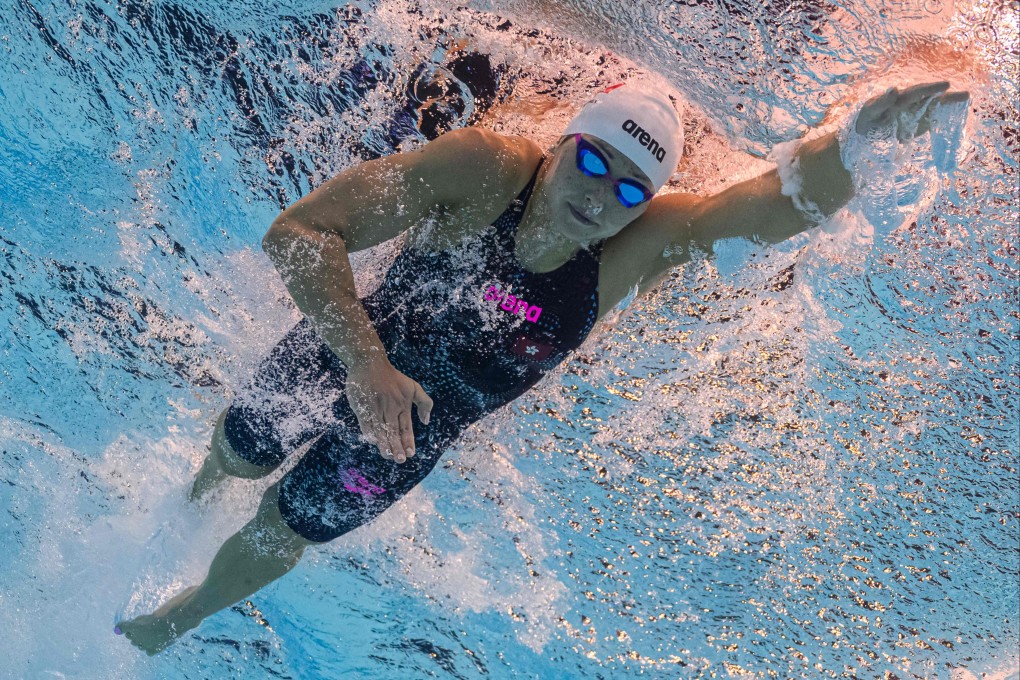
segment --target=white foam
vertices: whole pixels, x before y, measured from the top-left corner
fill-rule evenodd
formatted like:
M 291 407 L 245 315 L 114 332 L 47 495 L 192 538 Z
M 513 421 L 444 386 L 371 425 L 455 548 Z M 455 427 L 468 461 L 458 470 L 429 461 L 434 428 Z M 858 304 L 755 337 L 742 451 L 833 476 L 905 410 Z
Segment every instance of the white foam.
M 5 671 L 12 677 L 140 677 L 149 661 L 125 640 L 112 633 L 115 617 L 149 612 L 185 586 L 201 581 L 216 549 L 253 511 L 252 493 L 228 488 L 224 502 L 212 513 L 202 513 L 185 499 L 197 460 L 204 453 L 191 442 L 170 438 L 157 441 L 132 440 L 123 435 L 109 445 L 95 461 L 85 461 L 44 432 L 4 418 L 0 422 L 0 443 L 6 447 L 29 444 L 40 455 L 22 469 L 22 484 L 31 491 L 39 521 L 26 529 L 39 531 L 15 559 L 11 569 L 32 576 L 14 582 L 11 591 L 0 595 L 0 621 L 8 641 Z M 78 490 L 84 475 L 104 494 L 99 502 Z

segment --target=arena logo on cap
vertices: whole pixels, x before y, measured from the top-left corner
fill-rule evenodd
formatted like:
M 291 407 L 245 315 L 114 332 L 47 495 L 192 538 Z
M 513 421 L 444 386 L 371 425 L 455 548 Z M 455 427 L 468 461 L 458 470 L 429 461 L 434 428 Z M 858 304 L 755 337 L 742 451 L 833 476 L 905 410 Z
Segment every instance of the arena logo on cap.
M 660 164 L 665 158 L 666 151 L 655 139 L 632 119 L 628 119 L 622 124 L 622 129 L 636 139 L 641 145 L 649 150 Z

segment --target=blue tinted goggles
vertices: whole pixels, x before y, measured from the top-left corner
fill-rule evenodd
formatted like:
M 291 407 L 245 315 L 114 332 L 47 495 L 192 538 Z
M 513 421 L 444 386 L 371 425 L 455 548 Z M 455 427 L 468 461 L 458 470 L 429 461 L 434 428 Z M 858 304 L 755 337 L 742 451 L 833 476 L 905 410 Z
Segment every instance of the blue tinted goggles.
M 576 157 L 577 168 L 587 176 L 596 177 L 608 176 L 614 183 L 615 194 L 620 203 L 627 208 L 631 208 L 651 199 L 654 194 L 638 181 L 630 178 L 617 179 L 608 173 L 608 162 L 597 148 L 584 140 L 580 134 L 574 134 L 577 148 Z

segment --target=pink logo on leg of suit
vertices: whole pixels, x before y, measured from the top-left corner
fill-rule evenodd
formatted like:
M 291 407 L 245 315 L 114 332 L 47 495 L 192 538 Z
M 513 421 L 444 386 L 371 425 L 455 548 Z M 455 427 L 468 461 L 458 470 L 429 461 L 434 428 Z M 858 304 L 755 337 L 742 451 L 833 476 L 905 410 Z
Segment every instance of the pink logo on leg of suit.
M 367 496 L 379 495 L 385 493 L 385 489 L 373 484 L 366 480 L 359 470 L 355 468 L 350 468 L 341 472 L 341 480 L 346 490 L 355 493 Z

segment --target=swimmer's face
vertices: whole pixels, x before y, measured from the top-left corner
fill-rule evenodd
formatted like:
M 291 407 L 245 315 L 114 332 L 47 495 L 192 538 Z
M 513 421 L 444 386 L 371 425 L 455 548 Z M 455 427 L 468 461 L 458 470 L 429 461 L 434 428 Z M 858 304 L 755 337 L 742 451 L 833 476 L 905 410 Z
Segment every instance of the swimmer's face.
M 605 141 L 589 135 L 581 135 L 582 139 L 596 149 L 604 161 L 609 173 L 602 176 L 589 176 L 579 169 L 577 163 L 578 144 L 573 134 L 562 139 L 554 150 L 543 183 L 554 227 L 564 236 L 579 243 L 585 244 L 612 236 L 643 214 L 651 201 L 646 201 L 628 208 L 616 197 L 613 178 L 635 180 L 651 192 L 654 188 L 649 178 L 628 158 Z

